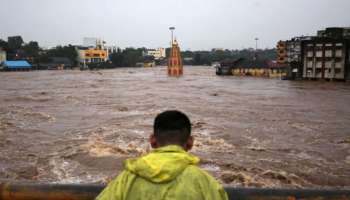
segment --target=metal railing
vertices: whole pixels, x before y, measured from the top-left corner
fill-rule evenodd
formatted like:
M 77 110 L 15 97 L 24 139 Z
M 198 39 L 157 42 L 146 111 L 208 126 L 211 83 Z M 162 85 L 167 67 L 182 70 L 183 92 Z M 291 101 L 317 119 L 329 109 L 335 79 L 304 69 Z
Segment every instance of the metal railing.
M 24 183 L 0 183 L 0 200 L 93 200 L 102 190 L 105 186 L 104 185 L 88 184 L 46 184 Z M 242 188 L 237 188 L 227 187 L 226 190 L 230 199 L 233 200 L 350 200 L 350 190 L 342 190 L 298 189 L 264 189 Z

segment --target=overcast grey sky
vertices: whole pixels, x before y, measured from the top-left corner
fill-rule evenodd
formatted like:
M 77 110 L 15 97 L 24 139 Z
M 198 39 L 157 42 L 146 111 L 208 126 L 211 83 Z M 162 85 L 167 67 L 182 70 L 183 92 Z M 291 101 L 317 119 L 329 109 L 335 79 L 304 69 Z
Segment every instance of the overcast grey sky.
M 25 41 L 36 40 L 42 46 L 50 47 L 60 44 L 81 44 L 84 37 L 101 37 L 110 45 L 116 45 L 122 47 L 147 47 L 152 48 L 169 46 L 170 39 L 169 26 L 176 26 L 175 33 L 183 50 L 207 50 L 213 48 L 241 49 L 255 46 L 254 38 L 259 37 L 259 48 L 274 47 L 277 41 L 281 39 L 288 39 L 293 36 L 315 34 L 317 30 L 330 26 L 350 26 L 350 0 L 123 0 L 0 0 L 1 15 L 0 20 L 0 38 L 4 39 L 12 35 L 21 35 Z

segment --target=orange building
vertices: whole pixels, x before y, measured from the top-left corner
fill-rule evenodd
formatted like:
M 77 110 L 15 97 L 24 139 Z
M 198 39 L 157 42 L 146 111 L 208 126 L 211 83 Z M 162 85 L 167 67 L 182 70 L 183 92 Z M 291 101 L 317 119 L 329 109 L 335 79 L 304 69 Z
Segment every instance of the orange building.
M 172 46 L 168 60 L 168 75 L 171 76 L 179 76 L 183 75 L 183 64 L 182 62 L 180 49 L 176 40 L 173 41 Z
M 79 48 L 78 51 L 78 59 L 80 63 L 95 63 L 106 62 L 108 59 L 108 51 L 103 49 L 93 48 Z
M 282 41 L 279 41 L 277 45 L 277 63 L 281 64 L 285 64 L 287 60 L 286 42 Z

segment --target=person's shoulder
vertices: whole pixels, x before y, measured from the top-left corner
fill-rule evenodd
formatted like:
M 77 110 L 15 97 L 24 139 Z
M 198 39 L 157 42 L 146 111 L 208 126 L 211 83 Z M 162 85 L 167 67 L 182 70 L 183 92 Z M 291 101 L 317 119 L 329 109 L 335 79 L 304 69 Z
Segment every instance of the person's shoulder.
M 227 195 L 223 187 L 214 177 L 204 170 L 199 167 L 195 165 L 189 165 L 184 171 L 182 175 L 182 176 L 185 180 L 182 181 L 187 181 L 201 190 L 206 196 L 211 197 L 207 199 L 209 199 L 228 200 Z
M 213 177 L 207 172 L 199 167 L 200 166 L 194 165 L 190 165 L 183 171 L 183 175 L 188 178 L 195 180 L 210 181 L 215 181 L 214 177 Z
M 205 171 L 198 166 L 196 165 L 189 165 L 189 167 L 188 165 L 184 171 L 184 173 L 194 173 L 198 175 L 205 175 L 206 173 Z

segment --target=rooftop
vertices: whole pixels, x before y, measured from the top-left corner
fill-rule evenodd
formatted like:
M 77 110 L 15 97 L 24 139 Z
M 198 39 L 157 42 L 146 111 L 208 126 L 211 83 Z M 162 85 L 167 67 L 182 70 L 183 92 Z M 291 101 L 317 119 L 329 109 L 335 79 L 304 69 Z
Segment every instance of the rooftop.
M 15 61 L 4 61 L 3 65 L 8 68 L 13 69 L 30 69 L 32 66 L 27 61 L 23 60 L 17 60 Z

